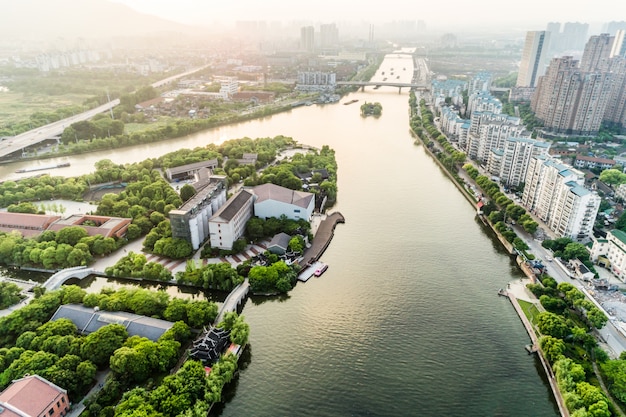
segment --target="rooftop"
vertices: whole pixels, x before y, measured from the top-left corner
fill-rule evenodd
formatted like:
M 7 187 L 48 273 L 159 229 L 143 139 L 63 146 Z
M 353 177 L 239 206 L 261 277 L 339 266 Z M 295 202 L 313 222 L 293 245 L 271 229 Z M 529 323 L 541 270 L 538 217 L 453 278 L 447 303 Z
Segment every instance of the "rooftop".
M 252 194 L 245 190 L 240 190 L 237 194 L 226 202 L 214 215 L 211 220 L 219 218 L 225 221 L 231 221 L 234 217 L 249 200 L 253 198 Z
M 257 197 L 255 204 L 263 202 L 267 200 L 272 200 L 295 205 L 303 208 L 307 208 L 314 197 L 314 194 L 306 192 L 298 191 L 293 190 L 273 184 L 267 183 L 255 187 L 251 190 Z
M 67 394 L 65 390 L 37 375 L 30 375 L 16 380 L 0 394 L 0 403 L 4 406 L 8 405 L 8 411 L 12 412 L 6 415 L 30 416 L 38 416 L 47 411 L 53 401 L 61 394 Z M 1 413 L 4 416 L 7 410 Z
M 63 318 L 71 320 L 83 334 L 89 334 L 109 324 L 116 323 L 124 325 L 128 332 L 129 336 L 137 335 L 155 341 L 174 324 L 171 322 L 121 311 L 113 312 L 97 310 L 76 304 L 67 304 L 59 307 L 51 319 L 53 321 Z

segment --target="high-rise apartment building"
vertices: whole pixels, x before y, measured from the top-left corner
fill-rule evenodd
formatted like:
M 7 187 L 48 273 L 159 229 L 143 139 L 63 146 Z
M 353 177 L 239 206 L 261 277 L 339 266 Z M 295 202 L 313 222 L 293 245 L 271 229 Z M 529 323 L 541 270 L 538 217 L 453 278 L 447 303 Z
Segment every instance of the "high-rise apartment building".
M 610 58 L 618 56 L 622 57 L 626 57 L 626 29 L 621 29 L 616 31 L 615 38 L 611 51 Z
M 531 107 L 537 118 L 541 120 L 546 128 L 557 133 L 585 135 L 592 135 L 598 132 L 608 104 L 612 86 L 610 73 L 597 71 L 593 72 L 583 72 L 578 65 L 578 61 L 570 57 L 561 57 L 552 60 L 545 75 L 541 77 L 536 90 L 531 99 Z
M 622 56 L 615 56 L 611 58 L 609 71 L 612 75 L 612 83 L 611 92 L 603 120 L 611 124 L 626 127 L 626 57 Z
M 548 60 L 549 55 L 548 53 L 550 41 L 550 31 L 528 31 L 526 37 L 520 67 L 516 84 L 517 87 L 535 87 L 539 76 L 544 75 Z
M 313 26 L 306 26 L 301 28 L 300 45 L 301 50 L 310 52 L 314 50 L 315 46 L 315 42 L 314 35 L 315 31 Z
M 336 24 L 333 23 L 329 24 L 324 24 L 320 25 L 320 45 L 322 49 L 330 48 L 332 47 L 336 47 L 339 41 L 339 37 L 338 30 Z
M 573 22 L 566 22 L 563 26 L 563 30 L 562 34 L 563 46 L 562 44 L 563 51 L 578 51 L 582 50 L 586 42 L 588 34 L 589 28 L 589 24 L 585 23 Z
M 524 192 L 522 198 L 522 205 L 546 223 L 549 228 L 561 237 L 566 237 L 580 241 L 586 241 L 591 238 L 593 226 L 599 208 L 600 198 L 596 193 L 584 188 L 584 174 L 569 166 L 543 156 L 538 156 L 531 159 L 526 175 Z
M 609 66 L 609 59 L 611 55 L 612 48 L 615 38 L 606 33 L 600 35 L 591 37 L 586 44 L 584 50 L 580 63 L 580 70 L 586 72 L 603 71 L 607 71 Z
M 504 146 L 500 149 L 492 149 L 487 164 L 487 170 L 493 175 L 498 177 L 501 183 L 511 187 L 516 187 L 525 182 L 526 175 L 531 159 L 538 156 L 547 156 L 550 145 L 548 142 L 532 139 L 528 137 L 510 137 L 504 141 Z

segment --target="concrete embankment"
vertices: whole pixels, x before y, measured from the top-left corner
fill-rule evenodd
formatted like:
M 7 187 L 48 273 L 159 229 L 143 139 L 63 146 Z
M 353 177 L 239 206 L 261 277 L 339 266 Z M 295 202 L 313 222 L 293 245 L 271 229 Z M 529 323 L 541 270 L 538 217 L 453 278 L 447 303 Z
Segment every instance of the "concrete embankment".
M 503 290 L 499 292 L 502 295 L 506 296 L 510 301 L 521 320 L 533 344 L 533 351 L 537 352 L 540 361 L 544 369 L 554 396 L 556 400 L 561 416 L 565 417 L 569 417 L 569 412 L 557 384 L 556 379 L 550 365 L 542 352 L 538 339 L 532 324 L 530 322 L 526 316 L 519 303 L 515 292 L 525 292 L 525 282 L 521 280 L 519 282 L 511 283 L 508 290 Z M 522 288 L 513 289 L 512 286 L 518 286 Z
M 321 222 L 316 233 L 311 247 L 306 250 L 303 257 L 302 265 L 303 267 L 317 261 L 329 245 L 334 233 L 335 228 L 338 223 L 345 223 L 345 218 L 341 213 L 336 212 L 329 215 L 323 220 Z

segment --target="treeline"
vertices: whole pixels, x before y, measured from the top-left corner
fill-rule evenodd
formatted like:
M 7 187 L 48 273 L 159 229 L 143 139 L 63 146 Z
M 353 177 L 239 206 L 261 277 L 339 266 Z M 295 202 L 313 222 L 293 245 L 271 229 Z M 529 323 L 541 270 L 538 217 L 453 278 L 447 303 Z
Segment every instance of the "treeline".
M 200 265 L 193 260 L 188 260 L 184 271 L 181 271 L 176 274 L 176 280 L 178 284 L 191 285 L 205 289 L 212 289 L 224 291 L 230 291 L 238 285 L 243 282 L 244 278 L 238 274 L 238 270 L 234 268 L 228 263 L 223 263 Z
M 247 114 L 233 113 L 228 114 L 212 115 L 207 118 L 189 119 L 178 119 L 164 126 L 154 128 L 148 127 L 144 130 L 131 133 L 125 133 L 109 137 L 103 137 L 80 141 L 71 141 L 59 147 L 58 151 L 50 155 L 53 156 L 68 155 L 113 149 L 141 144 L 146 144 L 169 139 L 177 138 L 211 128 L 254 119 L 267 116 L 291 109 L 291 106 L 266 106 Z
M 559 389 L 572 416 L 613 416 L 612 404 L 603 392 L 595 376 L 592 363 L 594 361 L 602 365 L 610 362 L 608 356 L 598 345 L 592 331 L 603 327 L 609 319 L 579 290 L 570 283 L 558 283 L 553 278 L 545 275 L 541 277 L 541 284 L 527 284 L 528 289 L 540 299 L 540 303 L 546 311 L 536 314 L 533 321 L 541 335 L 539 339 L 541 350 L 552 366 Z M 622 395 L 626 392 L 621 390 Z
M 50 270 L 78 266 L 84 266 L 89 264 L 95 256 L 101 256 L 109 254 L 127 242 L 123 239 L 106 238 L 101 235 L 90 236 L 81 226 L 69 226 L 57 231 L 45 231 L 35 238 L 25 238 L 18 232 L 0 232 L 0 263 L 7 265 L 42 267 Z
M 571 259 L 578 259 L 592 272 L 598 277 L 593 263 L 590 258 L 590 254 L 585 245 L 581 243 L 572 241 L 572 239 L 563 237 L 565 238 L 558 238 L 553 240 L 547 239 L 542 242 L 542 246 L 547 249 L 551 250 L 556 258 L 560 258 L 565 261 L 569 261 Z
M 125 278 L 144 278 L 149 280 L 166 281 L 170 281 L 172 278 L 172 273 L 161 264 L 154 262 L 148 262 L 146 256 L 142 254 L 137 254 L 131 251 L 129 254 L 123 257 L 113 266 L 105 268 L 105 274 L 109 276 Z

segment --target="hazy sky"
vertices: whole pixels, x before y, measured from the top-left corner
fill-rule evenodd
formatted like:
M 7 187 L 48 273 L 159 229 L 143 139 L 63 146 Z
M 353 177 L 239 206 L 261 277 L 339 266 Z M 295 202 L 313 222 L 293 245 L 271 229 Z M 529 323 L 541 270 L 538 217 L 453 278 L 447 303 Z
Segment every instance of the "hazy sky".
M 396 20 L 424 20 L 429 27 L 458 25 L 467 26 L 483 26 L 485 21 L 502 26 L 510 24 L 532 26 L 530 29 L 543 29 L 548 21 L 578 21 L 593 24 L 603 23 L 614 20 L 626 20 L 626 14 L 620 15 L 616 12 L 622 0 L 533 0 L 513 1 L 491 0 L 446 0 L 442 1 L 410 0 L 318 0 L 311 1 L 279 0 L 110 0 L 128 5 L 139 11 L 181 22 L 198 24 L 217 21 L 232 22 L 238 20 L 309 20 L 325 22 L 354 21 L 382 22 Z

